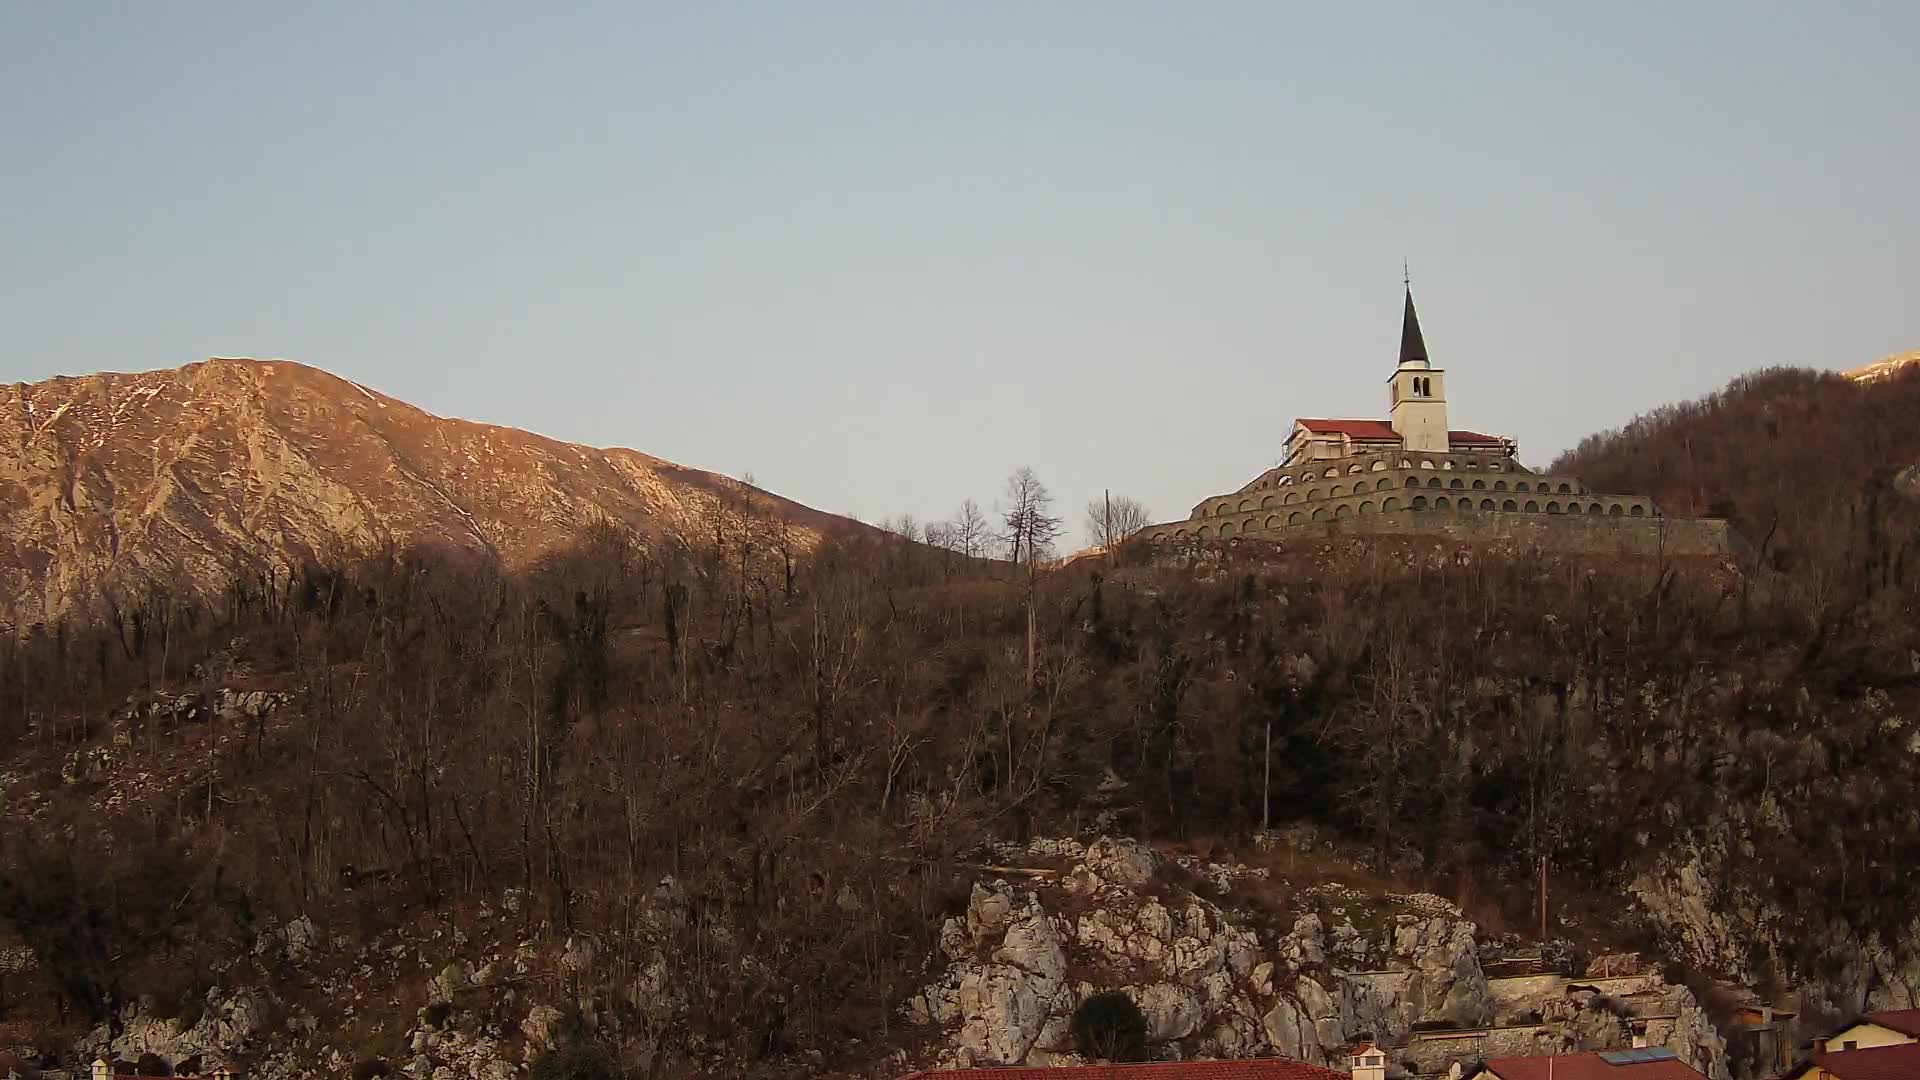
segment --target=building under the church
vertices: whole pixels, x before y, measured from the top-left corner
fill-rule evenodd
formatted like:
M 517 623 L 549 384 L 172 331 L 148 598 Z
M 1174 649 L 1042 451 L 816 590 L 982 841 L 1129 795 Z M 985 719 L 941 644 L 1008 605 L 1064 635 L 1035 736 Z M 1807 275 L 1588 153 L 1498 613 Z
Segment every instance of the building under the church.
M 1268 539 L 1343 533 L 1438 534 L 1465 540 L 1511 539 L 1551 549 L 1686 554 L 1723 553 L 1734 542 L 1723 520 L 1665 518 L 1648 496 L 1595 493 L 1574 476 L 1539 474 L 1519 463 L 1513 439 L 1449 427 L 1444 370 L 1430 362 L 1409 286 L 1406 296 L 1398 365 L 1388 381 L 1390 409 L 1387 419 L 1296 419 L 1285 441 L 1283 462 L 1232 492 L 1203 499 L 1186 520 L 1148 527 L 1139 537 L 1160 547 L 1249 537 Z

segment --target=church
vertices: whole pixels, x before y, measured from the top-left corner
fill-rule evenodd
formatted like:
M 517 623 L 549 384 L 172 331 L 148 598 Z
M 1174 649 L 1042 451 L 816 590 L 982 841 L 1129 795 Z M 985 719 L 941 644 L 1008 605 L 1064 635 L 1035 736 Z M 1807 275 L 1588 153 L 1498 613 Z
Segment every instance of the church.
M 1730 550 L 1732 539 L 1723 520 L 1665 518 L 1650 497 L 1593 492 L 1576 477 L 1540 474 L 1520 464 L 1514 439 L 1449 427 L 1445 372 L 1429 358 L 1409 284 L 1406 292 L 1398 362 L 1387 381 L 1389 411 L 1386 418 L 1298 418 L 1285 439 L 1282 461 L 1236 490 L 1202 499 L 1186 520 L 1147 527 L 1139 537 L 1161 548 L 1249 538 L 1268 540 L 1348 533 L 1441 535 L 1460 540 L 1512 540 L 1548 549 L 1714 555 Z

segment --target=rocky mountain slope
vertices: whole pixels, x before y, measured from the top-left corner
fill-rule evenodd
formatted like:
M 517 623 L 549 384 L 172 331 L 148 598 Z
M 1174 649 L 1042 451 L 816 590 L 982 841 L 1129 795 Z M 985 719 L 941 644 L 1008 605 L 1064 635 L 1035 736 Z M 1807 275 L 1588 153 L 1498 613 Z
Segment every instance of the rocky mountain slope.
M 1093 991 L 1127 990 L 1151 1017 L 1153 1057 L 1280 1051 L 1315 1058 L 1364 1033 L 1391 1051 L 1396 1073 L 1438 1077 L 1472 1055 L 1643 1041 L 1665 1045 L 1726 1080 L 1765 1080 L 1793 1048 L 1864 1011 L 1920 1002 L 1920 837 L 1913 811 L 1920 750 L 1920 503 L 1899 494 L 1899 463 L 1915 460 L 1918 371 L 1867 385 L 1812 371 L 1763 373 L 1595 440 L 1581 451 L 1592 470 L 1677 503 L 1727 507 L 1757 539 L 1753 557 L 1603 559 L 1423 538 L 1210 547 L 1168 563 L 1126 551 L 1031 575 L 868 532 L 827 538 L 790 568 L 672 546 L 590 550 L 522 575 L 475 563 L 349 564 L 319 574 L 339 603 L 188 602 L 117 623 L 0 640 L 0 1054 L 45 1067 L 97 1052 L 235 1059 L 263 1078 L 392 1067 L 420 1078 L 492 1080 L 548 1053 L 602 1051 L 635 1076 L 896 1078 L 922 1062 L 1058 1060 L 1064 1019 Z M 1762 1047 L 1741 1005 L 1795 1014 Z
M 1905 369 L 1915 365 L 1920 365 L 1920 350 L 1914 350 L 1909 352 L 1891 355 L 1873 363 L 1843 372 L 1846 377 L 1857 382 L 1870 383 L 1892 378 Z
M 175 369 L 133 374 L 106 373 L 0 387 L 0 621 L 22 626 L 140 592 L 152 581 L 214 593 L 235 576 L 280 575 L 308 560 L 330 561 L 395 547 L 428 545 L 521 568 L 577 540 L 586 525 L 604 520 L 650 540 L 695 536 L 728 519 L 755 512 L 790 524 L 786 540 L 804 551 L 824 533 L 855 525 L 713 474 L 683 467 L 636 451 L 573 445 L 510 428 L 440 417 L 314 368 L 283 360 L 216 359 Z

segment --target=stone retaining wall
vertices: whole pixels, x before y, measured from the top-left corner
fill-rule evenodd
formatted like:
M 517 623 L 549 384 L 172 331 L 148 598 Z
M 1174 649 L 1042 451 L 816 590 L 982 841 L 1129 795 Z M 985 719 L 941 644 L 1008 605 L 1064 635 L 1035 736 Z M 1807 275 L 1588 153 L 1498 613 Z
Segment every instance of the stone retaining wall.
M 1469 510 L 1405 510 L 1353 516 L 1295 525 L 1251 535 L 1248 540 L 1314 540 L 1346 536 L 1401 535 L 1434 536 L 1465 543 L 1507 542 L 1523 547 L 1571 553 L 1689 556 L 1736 554 L 1745 547 L 1724 519 L 1636 517 L 1595 514 L 1558 514 Z M 1173 551 L 1202 539 L 1193 536 L 1177 537 L 1164 526 L 1146 538 L 1156 549 Z

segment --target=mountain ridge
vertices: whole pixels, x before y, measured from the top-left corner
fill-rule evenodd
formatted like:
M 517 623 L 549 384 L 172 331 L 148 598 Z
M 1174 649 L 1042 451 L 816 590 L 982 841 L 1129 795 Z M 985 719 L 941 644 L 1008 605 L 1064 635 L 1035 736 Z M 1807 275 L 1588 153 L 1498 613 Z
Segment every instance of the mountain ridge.
M 1904 368 L 1913 365 L 1920 364 L 1920 349 L 1889 355 L 1869 364 L 1847 370 L 1842 373 L 1845 377 L 1856 382 L 1872 382 L 1893 377 Z
M 683 542 L 751 518 L 767 520 L 786 544 L 808 549 L 823 535 L 860 526 L 733 480 L 626 447 L 592 447 L 502 425 L 439 416 L 322 369 L 293 361 L 226 357 L 140 373 L 105 372 L 0 386 L 0 582 L 0 617 L 23 627 L 156 582 L 217 590 L 232 579 L 387 548 L 430 544 L 520 568 L 565 548 L 591 521 L 611 522 L 647 542 Z

